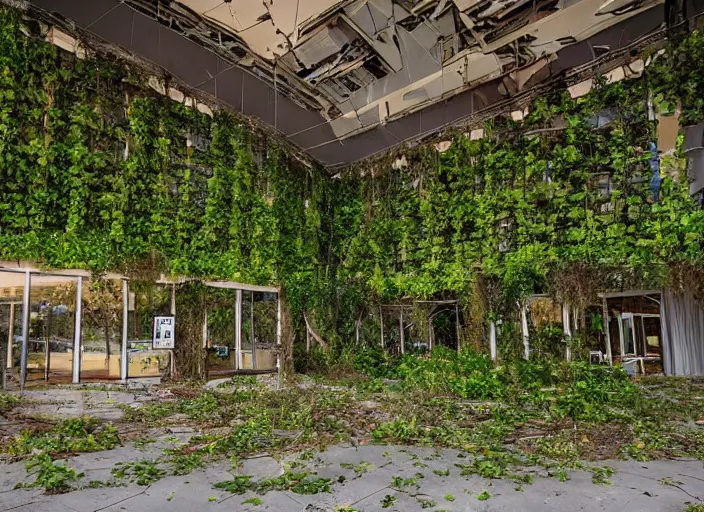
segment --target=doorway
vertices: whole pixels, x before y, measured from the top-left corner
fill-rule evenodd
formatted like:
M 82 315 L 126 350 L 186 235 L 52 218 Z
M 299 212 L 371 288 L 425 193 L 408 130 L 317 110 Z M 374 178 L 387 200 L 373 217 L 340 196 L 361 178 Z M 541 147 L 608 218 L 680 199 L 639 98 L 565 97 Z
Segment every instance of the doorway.
M 645 293 L 641 295 L 634 294 L 618 297 L 608 297 L 607 304 L 609 315 L 609 333 L 614 361 L 620 362 L 629 372 L 653 374 L 663 372 L 662 358 L 663 352 L 663 342 L 659 293 Z

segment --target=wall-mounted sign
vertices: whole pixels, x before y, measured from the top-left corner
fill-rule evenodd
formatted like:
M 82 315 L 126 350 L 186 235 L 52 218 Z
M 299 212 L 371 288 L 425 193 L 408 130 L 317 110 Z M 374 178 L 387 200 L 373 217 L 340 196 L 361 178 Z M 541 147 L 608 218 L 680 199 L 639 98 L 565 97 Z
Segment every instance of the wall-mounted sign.
M 154 317 L 153 338 L 153 349 L 175 349 L 175 316 L 158 316 Z

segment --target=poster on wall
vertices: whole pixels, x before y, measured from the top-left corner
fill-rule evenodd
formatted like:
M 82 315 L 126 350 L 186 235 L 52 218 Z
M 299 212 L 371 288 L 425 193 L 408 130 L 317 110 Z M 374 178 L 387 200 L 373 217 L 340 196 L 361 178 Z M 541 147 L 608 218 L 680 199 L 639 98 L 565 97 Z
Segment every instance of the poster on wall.
M 175 316 L 158 316 L 154 317 L 153 340 L 153 349 L 175 349 Z

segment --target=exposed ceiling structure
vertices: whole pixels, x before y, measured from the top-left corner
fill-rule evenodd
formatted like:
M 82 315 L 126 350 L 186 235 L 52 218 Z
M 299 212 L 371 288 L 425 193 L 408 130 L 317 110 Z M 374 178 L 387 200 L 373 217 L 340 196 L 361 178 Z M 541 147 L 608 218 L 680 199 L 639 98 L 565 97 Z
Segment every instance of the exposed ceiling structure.
M 662 32 L 665 9 L 661 0 L 169 0 L 30 0 L 32 14 L 74 32 L 90 34 L 158 66 L 180 82 L 270 126 L 319 163 L 331 169 L 347 165 L 406 142 L 421 139 L 459 122 L 465 122 L 478 112 L 587 63 L 609 59 L 645 37 Z

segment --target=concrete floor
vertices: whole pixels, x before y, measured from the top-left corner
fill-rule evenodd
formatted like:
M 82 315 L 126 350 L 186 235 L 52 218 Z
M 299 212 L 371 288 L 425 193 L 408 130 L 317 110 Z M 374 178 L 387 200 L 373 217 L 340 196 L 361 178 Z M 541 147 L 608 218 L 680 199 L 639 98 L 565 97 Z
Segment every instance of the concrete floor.
M 701 503 L 700 498 L 704 498 L 704 474 L 702 462 L 694 460 L 658 461 L 646 463 L 615 461 L 605 463 L 616 469 L 609 486 L 593 484 L 591 472 L 570 471 L 570 481 L 560 482 L 554 478 L 538 476 L 533 484 L 524 484 L 521 492 L 511 480 L 487 480 L 476 476 L 462 477 L 455 463 L 467 463 L 467 458 L 458 458 L 458 451 L 364 445 L 357 449 L 347 446 L 338 446 L 317 454 L 312 460 L 302 461 L 294 455 L 280 462 L 266 455 L 242 461 L 235 471 L 230 461 L 217 462 L 185 476 L 169 476 L 151 485 L 76 490 L 66 494 L 49 496 L 36 489 L 14 489 L 15 484 L 28 479 L 22 463 L 5 465 L 0 474 L 0 511 L 46 511 L 67 512 L 128 511 L 132 512 L 173 511 L 318 511 L 334 511 L 339 507 L 350 506 L 359 511 L 423 511 L 423 504 L 436 511 L 590 511 L 633 512 L 650 511 L 677 512 L 685 510 L 688 503 Z M 246 474 L 258 478 L 277 476 L 283 473 L 283 464 L 295 461 L 314 471 L 320 478 L 334 478 L 331 494 L 304 495 L 275 491 L 259 496 L 262 505 L 242 504 L 249 498 L 258 497 L 253 493 L 234 495 L 213 488 L 213 484 L 232 478 L 233 474 Z M 86 485 L 92 480 L 107 481 L 116 462 L 157 457 L 176 437 L 185 442 L 189 434 L 173 434 L 141 449 L 129 445 L 107 452 L 80 455 L 68 461 L 70 466 L 86 474 L 77 485 Z M 400 491 L 391 487 L 395 476 L 416 479 L 419 488 L 410 487 Z M 352 468 L 342 468 L 341 464 L 357 465 L 366 461 L 368 472 L 358 476 Z M 397 498 L 390 507 L 382 508 L 382 502 L 387 495 Z M 488 500 L 480 501 L 477 497 L 485 490 L 492 494 Z M 449 476 L 440 476 L 432 471 L 450 471 Z M 344 483 L 336 483 L 339 476 L 346 476 Z
M 571 471 L 569 481 L 561 482 L 535 467 L 535 483 L 520 486 L 510 479 L 488 480 L 474 475 L 462 476 L 457 465 L 472 462 L 459 451 L 374 445 L 336 446 L 307 458 L 295 453 L 280 461 L 264 454 L 241 461 L 234 468 L 231 460 L 214 462 L 185 476 L 168 476 L 150 486 L 127 485 L 118 487 L 88 488 L 90 481 L 110 481 L 112 470 L 118 462 L 163 458 L 163 449 L 188 441 L 198 430 L 175 426 L 171 428 L 149 429 L 138 434 L 157 440 L 139 447 L 132 442 L 111 451 L 83 454 L 66 460 L 68 465 L 85 474 L 74 491 L 59 495 L 44 495 L 41 489 L 14 489 L 17 483 L 31 481 L 22 463 L 0 464 L 0 511 L 77 512 L 229 511 L 328 512 L 347 506 L 362 512 L 382 511 L 401 512 L 426 510 L 471 512 L 478 511 L 535 512 L 539 511 L 682 512 L 690 505 L 704 501 L 704 464 L 698 460 L 668 460 L 648 462 L 622 461 L 603 461 L 595 465 L 615 468 L 610 485 L 594 484 L 589 471 Z M 118 420 L 124 412 L 117 406 L 140 407 L 143 403 L 162 398 L 156 393 L 91 390 L 53 390 L 27 392 L 33 404 L 24 412 L 29 416 L 73 417 L 88 414 L 107 420 Z M 282 475 L 285 469 L 313 471 L 319 478 L 333 478 L 332 492 L 308 496 L 277 490 L 260 496 L 253 493 L 235 495 L 213 488 L 213 484 L 231 479 L 236 474 L 252 476 L 254 480 Z M 393 477 L 414 478 L 418 487 L 409 486 L 400 490 L 393 487 Z M 242 503 L 255 496 L 263 501 L 260 505 Z M 367 471 L 359 474 L 347 465 L 364 467 Z M 478 499 L 484 490 L 492 496 L 484 501 Z

